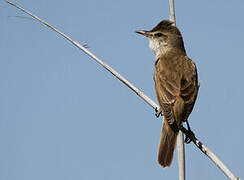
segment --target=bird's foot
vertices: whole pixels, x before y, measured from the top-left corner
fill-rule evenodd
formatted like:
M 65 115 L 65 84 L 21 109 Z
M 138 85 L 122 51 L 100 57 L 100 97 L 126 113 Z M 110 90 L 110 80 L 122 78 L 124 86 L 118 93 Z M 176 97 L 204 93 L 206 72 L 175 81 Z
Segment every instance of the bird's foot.
M 194 132 L 188 129 L 188 133 L 184 136 L 186 136 L 184 141 L 185 141 L 186 144 L 192 143 L 190 142 L 192 141 L 190 137 L 191 136 L 195 137 L 195 134 L 193 133 Z
M 162 116 L 163 115 L 161 110 L 159 108 L 159 111 L 156 107 L 155 111 L 155 115 L 157 118 L 161 115 Z
M 191 141 L 190 137 L 195 137 L 195 135 L 191 129 L 189 124 L 188 120 L 186 120 L 186 124 L 187 124 L 188 131 L 186 135 L 185 140 L 184 140 L 186 144 L 189 144 L 192 140 Z

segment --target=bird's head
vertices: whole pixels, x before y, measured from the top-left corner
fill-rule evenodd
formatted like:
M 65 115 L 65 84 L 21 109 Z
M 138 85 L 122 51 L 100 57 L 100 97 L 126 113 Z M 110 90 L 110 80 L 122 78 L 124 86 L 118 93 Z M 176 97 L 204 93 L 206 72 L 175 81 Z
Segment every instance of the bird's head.
M 149 38 L 149 46 L 157 56 L 165 53 L 169 50 L 173 48 L 177 48 L 182 50 L 185 52 L 184 46 L 183 39 L 179 30 L 174 24 L 173 22 L 167 20 L 163 20 L 156 26 L 151 30 L 150 31 L 142 30 L 136 31 L 136 33 L 143 35 Z

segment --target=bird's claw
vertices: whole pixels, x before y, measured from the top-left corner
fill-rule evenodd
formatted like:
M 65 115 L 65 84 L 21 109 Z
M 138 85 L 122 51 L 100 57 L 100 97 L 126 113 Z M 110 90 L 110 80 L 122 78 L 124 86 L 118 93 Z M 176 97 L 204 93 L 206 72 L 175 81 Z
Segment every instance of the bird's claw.
M 194 136 L 193 137 L 196 135 L 192 132 L 194 131 L 188 130 L 188 134 L 186 135 L 185 140 L 184 140 L 186 144 L 189 144 L 192 140 L 191 141 L 190 136 Z
M 156 111 L 155 115 L 157 118 L 161 115 L 163 115 L 161 110 L 155 109 L 155 113 Z

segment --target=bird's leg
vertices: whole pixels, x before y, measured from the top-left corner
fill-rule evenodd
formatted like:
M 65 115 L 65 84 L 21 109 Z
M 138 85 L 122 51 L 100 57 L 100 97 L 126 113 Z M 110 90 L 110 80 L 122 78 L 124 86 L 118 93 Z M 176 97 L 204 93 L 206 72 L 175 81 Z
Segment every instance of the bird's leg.
M 187 119 L 186 122 L 188 131 L 188 135 L 186 135 L 185 139 L 185 143 L 189 144 L 191 141 L 192 140 L 188 137 L 192 135 L 193 136 L 195 136 L 193 132 L 193 130 L 192 132 L 188 121 Z
M 159 111 L 157 107 L 155 110 L 155 115 L 157 118 L 161 115 L 162 116 L 163 115 L 161 110 L 159 108 Z

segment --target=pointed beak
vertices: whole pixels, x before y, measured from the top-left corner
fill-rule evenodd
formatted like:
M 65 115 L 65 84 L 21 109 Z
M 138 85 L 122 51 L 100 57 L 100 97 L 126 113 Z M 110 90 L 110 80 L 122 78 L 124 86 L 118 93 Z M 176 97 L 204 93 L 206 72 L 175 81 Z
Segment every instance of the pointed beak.
M 151 33 L 148 31 L 142 30 L 138 30 L 140 31 L 136 31 L 136 33 L 143 35 L 147 37 L 151 36 Z

